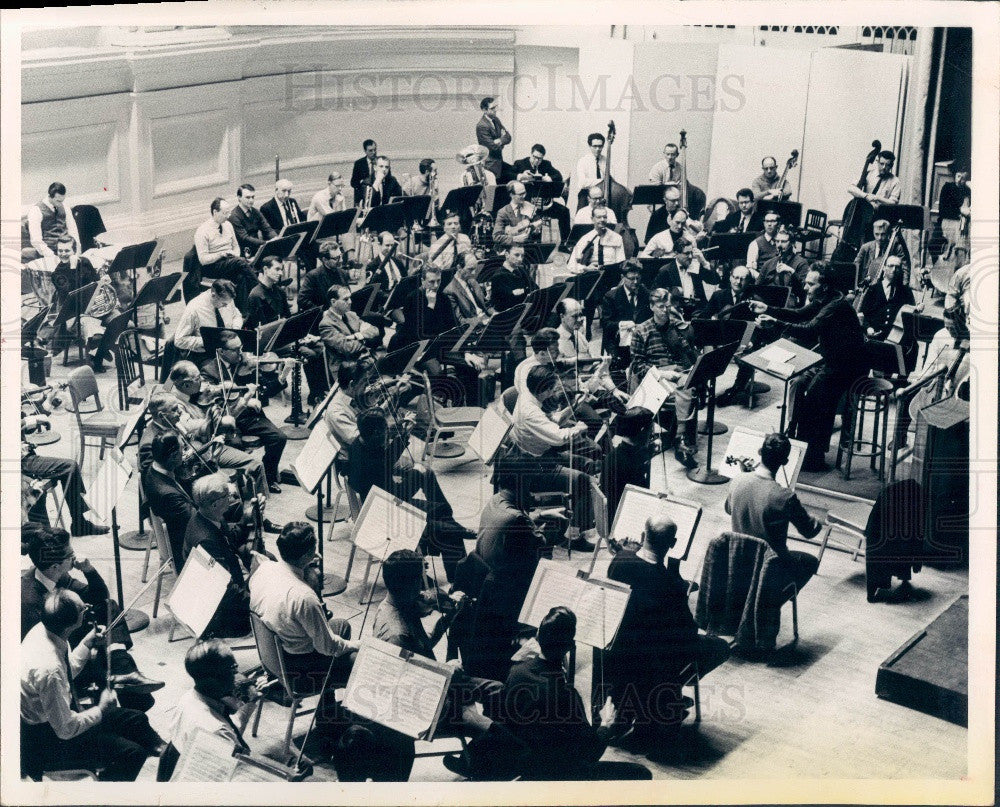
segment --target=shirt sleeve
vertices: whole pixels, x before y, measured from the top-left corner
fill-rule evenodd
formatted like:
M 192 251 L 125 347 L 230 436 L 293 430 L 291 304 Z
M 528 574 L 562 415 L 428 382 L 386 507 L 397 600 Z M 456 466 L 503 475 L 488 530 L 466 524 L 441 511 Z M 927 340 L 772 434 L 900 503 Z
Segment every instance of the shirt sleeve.
M 36 205 L 32 205 L 27 212 L 27 221 L 31 246 L 42 255 L 54 257 L 54 253 L 43 240 L 41 227 L 42 221 L 42 214 L 40 208 Z
M 552 421 L 539 409 L 533 407 L 524 409 L 524 425 L 529 432 L 541 441 L 555 447 L 565 445 L 575 433 L 575 429 L 560 427 Z
M 182 313 L 174 335 L 174 342 L 176 347 L 183 350 L 200 351 L 205 347 L 198 331 L 199 322 L 196 307 L 189 304 Z
M 328 623 L 318 600 L 313 604 L 301 598 L 296 604 L 294 611 L 294 617 L 311 639 L 316 652 L 328 656 L 339 656 L 349 651 L 344 639 L 334 634 Z
M 53 670 L 38 681 L 38 693 L 44 714 L 54 733 L 62 740 L 69 740 L 101 722 L 102 714 L 98 707 L 93 707 L 82 712 L 74 712 L 71 705 L 70 692 L 70 683 L 65 677 L 61 670 Z

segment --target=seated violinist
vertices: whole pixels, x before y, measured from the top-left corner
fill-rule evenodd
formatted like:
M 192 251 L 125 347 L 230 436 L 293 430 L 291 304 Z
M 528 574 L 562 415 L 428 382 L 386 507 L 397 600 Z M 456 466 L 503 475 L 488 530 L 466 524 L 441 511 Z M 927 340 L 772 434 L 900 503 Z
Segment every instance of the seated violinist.
M 557 329 L 559 360 L 561 365 L 568 368 L 575 386 L 586 390 L 589 398 L 617 412 L 624 411 L 623 403 L 628 400 L 628 395 L 616 387 L 609 373 L 610 357 L 595 356 L 584 330 L 585 315 L 582 303 L 568 296 L 557 304 L 556 311 L 560 318 L 560 324 Z
M 191 518 L 185 532 L 184 547 L 185 559 L 195 547 L 200 546 L 230 574 L 230 580 L 227 589 L 203 635 L 207 637 L 229 638 L 244 636 L 250 633 L 249 604 L 246 576 L 251 568 L 250 543 L 254 536 L 244 526 L 242 501 L 236 486 L 219 473 L 198 478 L 193 484 L 192 497 L 198 510 Z
M 700 249 L 684 236 L 676 236 L 673 245 L 675 253 L 674 260 L 680 282 L 679 291 L 679 300 L 688 314 L 707 305 L 708 296 L 719 283 L 719 278 Z M 671 276 L 667 271 L 661 271 L 654 280 L 653 288 L 669 287 Z M 678 211 L 677 219 L 686 215 L 684 211 Z M 709 288 L 706 292 L 706 283 Z
M 232 426 L 240 437 L 250 436 L 259 438 L 264 449 L 263 465 L 269 493 L 280 493 L 278 466 L 287 441 L 283 433 L 274 425 L 263 411 L 261 402 L 256 396 L 258 388 L 254 381 L 267 357 L 258 358 L 242 351 L 242 344 L 236 333 L 223 331 L 221 347 L 217 351 L 216 358 L 206 360 L 201 366 L 201 376 L 207 383 L 219 385 L 214 391 L 221 399 L 221 404 L 216 404 L 221 415 L 232 418 Z M 272 365 L 278 358 L 271 354 Z
M 170 544 L 175 570 L 179 575 L 182 568 L 184 556 L 183 545 L 187 525 L 197 509 L 191 494 L 192 479 L 179 478 L 177 474 L 184 462 L 183 446 L 176 432 L 167 431 L 152 438 L 150 454 L 153 462 L 141 473 L 141 480 L 146 501 L 153 513 L 163 520 Z

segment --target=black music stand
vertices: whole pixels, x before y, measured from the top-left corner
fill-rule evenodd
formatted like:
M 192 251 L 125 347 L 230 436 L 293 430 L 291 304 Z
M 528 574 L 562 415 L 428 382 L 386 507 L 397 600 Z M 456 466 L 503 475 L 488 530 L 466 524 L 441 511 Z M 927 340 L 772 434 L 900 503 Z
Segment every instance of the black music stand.
M 427 219 L 431 203 L 431 195 L 419 195 L 415 196 L 397 196 L 390 199 L 390 205 L 400 204 L 403 208 L 404 224 L 407 235 L 406 248 L 405 252 L 409 254 L 411 247 L 412 232 L 414 225 L 423 224 Z
M 474 185 L 455 188 L 448 192 L 441 207 L 442 211 L 452 211 L 461 213 L 464 210 L 470 210 L 476 203 L 482 193 L 483 189 L 483 185 Z
M 728 482 L 729 478 L 712 469 L 712 456 L 714 429 L 715 401 L 715 392 L 716 380 L 725 370 L 741 345 L 738 340 L 716 348 L 706 350 L 698 358 L 689 372 L 683 388 L 688 389 L 706 388 L 707 394 L 707 442 L 705 466 L 691 469 L 687 472 L 687 476 L 691 481 L 702 484 L 716 485 Z
M 670 259 L 643 257 L 637 257 L 640 265 L 640 281 L 646 289 L 651 290 L 654 288 L 653 284 L 657 275 L 658 276 L 661 266 Z
M 519 318 L 517 322 L 517 332 L 531 335 L 545 326 L 546 322 L 560 301 L 570 293 L 571 287 L 568 282 L 554 285 L 532 291 L 525 299 L 523 314 Z
M 300 233 L 295 235 L 274 238 L 261 245 L 257 252 L 250 261 L 253 270 L 258 273 L 262 270 L 263 261 L 270 257 L 276 257 L 283 263 L 290 259 L 304 239 L 304 234 Z
M 891 204 L 883 204 L 876 209 L 875 220 L 883 219 L 889 222 L 891 227 L 902 222 L 902 229 L 913 230 L 921 230 L 925 229 L 926 212 L 924 207 L 919 205 Z
M 299 343 L 311 332 L 322 312 L 320 308 L 316 307 L 285 319 L 281 328 L 269 348 L 275 352 L 294 345 L 295 363 L 293 370 L 292 411 L 284 421 L 290 425 L 283 430 L 286 438 L 294 440 L 306 439 L 311 431 L 302 426 L 306 419 L 301 404 L 301 364 L 298 354 Z
M 637 185 L 633 191 L 633 197 L 632 202 L 633 206 L 639 205 L 658 206 L 664 205 L 663 193 L 666 188 L 670 186 L 655 184 Z
M 301 287 L 302 261 L 305 257 L 301 253 L 312 247 L 312 255 L 315 256 L 313 237 L 320 224 L 318 220 L 307 221 L 309 220 L 286 225 L 279 234 L 279 238 L 289 237 L 295 235 L 301 235 L 302 239 L 296 246 L 289 255 L 289 260 L 295 259 L 296 263 L 296 288 Z
M 701 348 L 725 345 L 737 341 L 741 349 L 747 345 L 756 327 L 753 321 L 737 320 L 693 319 L 691 322 L 692 342 Z M 728 432 L 728 427 L 720 421 L 715 421 L 714 425 L 713 434 L 720 435 Z M 770 390 L 769 386 L 761 384 L 759 390 L 755 389 L 754 394 L 762 394 Z M 707 434 L 708 425 L 706 421 L 699 429 L 699 434 Z
M 371 209 L 358 224 L 357 229 L 359 233 L 368 230 L 377 233 L 387 231 L 394 234 L 405 226 L 405 213 L 403 204 L 397 202 L 377 206 Z
M 357 213 L 357 208 L 351 208 L 347 210 L 332 212 L 322 218 L 312 236 L 312 241 L 315 243 L 332 238 L 338 238 L 348 232 L 356 219 Z
M 568 290 L 566 296 L 579 300 L 585 309 L 599 286 L 604 272 L 600 269 L 585 271 L 579 274 L 571 276 L 565 281 Z
M 240 338 L 242 350 L 256 354 L 258 350 L 258 333 L 256 330 L 240 329 L 242 330 L 214 327 L 200 327 L 199 331 L 203 342 L 204 352 L 213 358 L 217 351 L 222 348 L 221 335 L 226 332 L 234 334 Z
M 73 291 L 69 292 L 53 323 L 53 334 L 58 334 L 70 318 L 75 318 L 75 336 L 72 340 L 77 342 L 78 350 L 78 360 L 72 364 L 81 364 L 86 363 L 85 346 L 82 334 L 82 324 L 79 317 L 85 313 L 99 284 L 95 282 L 83 286 Z M 64 351 L 63 366 L 69 366 L 69 349 L 72 341 L 67 341 Z
M 463 351 L 495 355 L 500 355 L 502 361 L 513 348 L 511 344 L 513 336 L 518 333 L 520 324 L 528 308 L 527 304 L 521 304 L 497 313 L 490 318 L 483 329 L 469 338 L 467 342 L 460 342 L 459 345 Z
M 681 281 L 675 258 L 670 258 L 665 260 L 659 259 L 655 259 L 662 261 L 648 288 L 651 290 L 655 288 L 664 288 L 668 290 L 675 288 L 681 288 Z M 657 282 L 662 279 L 666 281 L 666 285 L 662 282 Z
M 736 261 L 738 265 L 745 265 L 747 253 L 750 244 L 755 240 L 759 233 L 755 232 L 745 233 L 715 233 L 710 235 L 708 247 L 719 249 L 715 260 L 726 261 Z
M 499 211 L 511 202 L 511 196 L 506 184 L 497 184 L 495 189 L 492 207 L 490 213 L 491 217 L 495 220 Z
M 108 276 L 120 272 L 129 272 L 131 276 L 132 298 L 134 302 L 138 295 L 137 271 L 141 267 L 147 267 L 159 244 L 157 240 L 123 246 L 112 260 L 107 270 Z M 137 307 L 133 302 L 133 322 L 137 328 Z
M 502 255 L 487 258 L 483 261 L 481 266 L 478 270 L 476 279 L 481 284 L 485 284 L 491 282 L 493 276 L 505 265 L 506 258 Z
M 387 354 L 375 362 L 375 368 L 380 375 L 387 376 L 397 376 L 410 372 L 422 356 L 424 350 L 427 346 L 429 340 L 421 340 Z
M 351 296 L 351 310 L 362 318 L 370 314 L 378 298 L 380 289 L 379 285 L 375 283 L 371 283 L 353 292 Z
M 830 260 L 829 265 L 833 278 L 833 284 L 835 289 L 845 295 L 853 292 L 858 286 L 861 279 L 859 275 L 861 268 L 852 261 L 834 261 Z
M 141 434 L 141 427 L 144 423 L 150 399 L 158 386 L 154 384 L 150 389 L 143 401 L 135 411 L 131 412 L 116 440 L 116 448 L 123 452 L 125 447 L 137 434 Z M 143 513 L 148 511 L 148 506 L 144 507 L 142 502 L 137 497 L 139 529 L 126 532 L 119 532 L 118 545 L 126 549 L 136 551 L 143 551 L 149 547 L 149 538 L 145 531 L 144 522 L 147 520 Z
M 391 291 L 383 306 L 383 311 L 388 312 L 402 307 L 411 293 L 420 288 L 421 283 L 421 279 L 420 275 L 410 275 L 401 278 Z
M 523 245 L 525 249 L 524 256 L 524 264 L 528 266 L 536 266 L 548 263 L 557 244 L 553 243 L 527 243 Z
M 161 331 L 161 316 L 163 308 L 182 278 L 182 273 L 179 272 L 152 278 L 140 289 L 133 306 L 136 311 L 144 305 L 155 305 L 155 322 L 154 327 L 155 353 L 153 365 L 158 375 L 162 359 L 160 347 Z
M 585 235 L 594 229 L 593 224 L 574 224 L 566 240 L 564 248 L 570 253 L 578 241 Z
M 791 227 L 798 228 L 800 224 L 802 216 L 802 205 L 800 202 L 788 201 L 781 201 L 774 199 L 767 199 L 758 201 L 757 207 L 761 220 L 769 212 L 773 212 L 777 214 L 782 224 Z
M 787 307 L 791 291 L 790 287 L 765 285 L 766 286 L 755 286 L 752 291 L 754 298 L 759 301 L 772 308 L 783 308 Z

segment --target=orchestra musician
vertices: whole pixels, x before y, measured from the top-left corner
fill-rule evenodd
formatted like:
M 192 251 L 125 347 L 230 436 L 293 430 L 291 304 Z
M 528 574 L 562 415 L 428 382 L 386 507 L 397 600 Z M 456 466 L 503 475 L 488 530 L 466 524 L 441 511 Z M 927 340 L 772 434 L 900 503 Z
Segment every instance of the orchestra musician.
M 663 158 L 653 165 L 649 172 L 649 182 L 656 185 L 679 184 L 682 178 L 682 169 L 678 162 L 679 148 L 675 143 L 669 143 L 664 146 L 663 153 Z
M 606 155 L 602 154 L 606 139 L 603 134 L 595 132 L 587 136 L 588 152 L 581 156 L 577 163 L 575 170 L 571 178 L 571 187 L 569 195 L 570 204 L 575 208 L 579 205 L 579 199 L 588 188 L 601 184 L 606 176 L 608 168 Z
M 276 233 L 280 233 L 284 227 L 304 221 L 304 217 L 296 199 L 290 195 L 294 184 L 288 179 L 279 179 L 275 185 L 274 196 L 269 200 L 261 205 L 260 212 Z
M 477 143 L 488 150 L 488 156 L 484 164 L 486 169 L 492 172 L 499 181 L 508 181 L 505 171 L 502 152 L 503 148 L 511 142 L 512 138 L 509 132 L 500 121 L 497 116 L 498 104 L 494 97 L 486 97 L 481 100 L 480 107 L 484 113 L 476 125 Z
M 865 199 L 877 209 L 884 204 L 898 204 L 901 196 L 901 186 L 898 177 L 892 173 L 895 160 L 894 152 L 887 150 L 882 150 L 878 155 L 877 159 L 870 167 L 861 188 L 852 185 L 848 186 L 848 191 L 854 196 Z
M 636 323 L 644 321 L 652 315 L 649 305 L 649 291 L 641 282 L 641 267 L 637 262 L 627 261 L 622 271 L 622 281 L 604 295 L 601 305 L 602 351 L 618 359 L 612 362 L 613 367 L 620 363 L 628 365 L 628 344 L 622 344 L 623 339 L 631 340 L 631 330 Z
M 327 187 L 316 192 L 311 199 L 306 217 L 307 221 L 320 221 L 327 215 L 333 212 L 339 212 L 347 209 L 346 199 L 343 192 L 344 180 L 339 172 L 333 171 L 328 175 Z
M 391 232 L 384 231 L 380 234 L 376 253 L 366 268 L 366 275 L 369 279 L 368 282 L 378 284 L 383 294 L 388 294 L 402 278 L 408 273 L 394 256 L 387 257 L 392 249 L 399 246 Z
M 715 223 L 712 233 L 736 233 L 759 232 L 763 230 L 763 215 L 757 208 L 754 192 L 748 188 L 741 188 L 736 195 L 738 209 Z
M 682 323 L 666 288 L 655 288 L 649 297 L 653 316 L 636 327 L 633 333 L 631 348 L 631 386 L 636 388 L 650 368 L 655 366 L 663 371 L 668 382 L 676 384 L 690 368 L 697 357 L 697 351 L 689 340 L 686 324 Z M 670 430 L 681 429 L 681 439 L 675 443 L 675 459 L 688 469 L 697 467 L 697 421 L 692 390 L 678 388 L 672 392 L 675 424 Z
M 152 512 L 162 519 L 167 530 L 175 570 L 179 575 L 184 563 L 183 541 L 187 526 L 197 508 L 191 496 L 191 480 L 178 479 L 176 473 L 184 461 L 183 444 L 175 431 L 165 431 L 155 435 L 150 444 L 151 464 L 141 471 L 141 480 L 146 500 Z
M 217 279 L 211 282 L 211 287 L 189 301 L 179 319 L 173 336 L 175 347 L 192 361 L 198 363 L 208 358 L 200 331 L 202 327 L 210 328 L 215 327 L 239 330 L 243 324 L 243 317 L 234 303 L 236 288 L 231 280 Z
M 245 257 L 252 257 L 265 242 L 276 237 L 277 233 L 258 209 L 254 207 L 255 191 L 254 186 L 248 183 L 244 183 L 237 190 L 238 205 L 230 213 L 229 220 L 233 227 L 239 246 Z
M 759 278 L 760 267 L 768 260 L 774 257 L 778 253 L 775 244 L 775 236 L 781 219 L 776 212 L 770 211 L 763 216 L 763 233 L 750 243 L 747 252 L 746 265 L 755 278 Z
M 702 251 L 686 238 L 678 235 L 673 243 L 674 261 L 681 284 L 679 288 L 680 296 L 687 302 L 684 307 L 693 311 L 701 308 L 707 304 L 709 293 L 713 293 L 720 280 Z M 668 288 L 670 277 L 667 270 L 662 270 L 653 281 L 654 288 Z M 675 215 L 675 220 L 683 218 L 687 213 L 682 210 Z M 706 292 L 706 283 L 712 287 Z
M 418 174 L 409 178 L 403 187 L 404 194 L 408 196 L 426 195 L 435 197 L 438 171 L 434 160 L 430 158 L 421 159 L 418 165 Z M 436 209 L 438 202 L 437 198 L 432 198 L 432 204 L 427 216 L 431 216 Z
M 777 160 L 772 156 L 767 156 L 761 161 L 762 173 L 752 181 L 750 188 L 753 192 L 756 199 L 768 199 L 785 200 L 791 196 L 791 186 L 787 179 L 779 176 L 777 169 Z
M 622 236 L 608 227 L 608 215 L 610 211 L 606 208 L 594 208 L 593 213 L 593 231 L 583 236 L 576 244 L 567 264 L 567 269 L 574 274 L 593 269 L 600 269 L 611 264 L 623 264 L 626 258 Z
M 703 318 L 754 321 L 755 315 L 750 306 L 754 288 L 749 271 L 743 266 L 735 266 L 730 272 L 728 286 L 717 290 L 699 314 Z M 730 388 L 716 397 L 716 407 L 730 406 L 745 396 L 745 392 L 753 379 L 753 369 L 746 364 L 739 364 L 736 378 Z M 759 329 L 754 332 L 750 347 L 756 347 L 763 343 L 764 338 Z
M 863 293 L 858 305 L 858 314 L 867 335 L 876 340 L 885 341 L 891 331 L 897 315 L 904 305 L 916 305 L 912 289 L 905 282 L 905 276 L 901 256 L 891 255 L 886 258 L 884 266 L 880 273 Z
M 849 302 L 835 289 L 833 274 L 828 265 L 818 262 L 814 263 L 805 280 L 806 304 L 800 308 L 772 308 L 756 300 L 750 303 L 760 322 L 782 322 L 785 336 L 813 348 L 823 356 L 824 361 L 810 377 L 804 379 L 796 388 L 797 403 L 789 427 L 789 435 L 809 443 L 801 469 L 810 472 L 826 471 L 825 455 L 829 448 L 836 410 L 841 397 L 857 379 L 866 375 L 869 369 L 863 331 L 857 314 Z
M 379 334 L 376 328 L 363 320 L 351 309 L 351 294 L 348 286 L 332 285 L 329 291 L 329 305 L 319 323 L 318 333 L 325 347 L 327 363 L 331 375 L 336 374 L 338 366 L 345 361 L 354 361 L 380 344 Z
M 553 167 L 551 162 L 545 159 L 546 150 L 543 144 L 536 143 L 531 146 L 529 157 L 514 161 L 513 168 L 517 179 L 522 182 L 563 182 L 563 175 Z M 557 220 L 560 233 L 560 241 L 564 242 L 570 233 L 570 218 L 569 209 L 558 199 L 553 199 L 548 207 L 543 208 L 544 214 Z
M 603 186 L 592 186 L 588 191 L 588 204 L 578 209 L 573 220 L 573 225 L 588 224 L 593 224 L 593 210 L 600 208 L 606 210 L 608 223 L 612 225 L 617 225 L 617 218 L 613 210 L 607 207 L 607 202 L 605 198 Z
M 354 162 L 350 184 L 354 191 L 354 203 L 356 207 L 361 205 L 365 196 L 364 184 L 374 178 L 377 155 L 377 143 L 371 139 L 366 139 L 363 143 L 364 156 Z
M 667 222 L 667 227 L 650 238 L 640 253 L 641 258 L 672 258 L 677 253 L 674 244 L 675 239 L 683 239 L 688 219 L 688 212 L 682 208 L 677 208 Z
M 557 344 L 560 364 L 569 368 L 572 377 L 576 382 L 576 386 L 583 386 L 591 395 L 617 410 L 623 408 L 619 405 L 628 400 L 628 395 L 616 387 L 609 374 L 610 356 L 595 365 L 592 361 L 601 357 L 592 354 L 590 343 L 585 334 L 585 316 L 582 304 L 577 300 L 567 296 L 556 305 L 556 311 L 561 321 L 556 329 L 559 339 Z M 587 362 L 586 373 L 580 365 L 580 361 Z M 618 404 L 614 404 L 613 399 L 617 399 Z
M 526 296 L 532 291 L 538 289 L 537 283 L 533 280 L 524 264 L 524 245 L 517 243 L 512 243 L 507 246 L 505 262 L 491 279 L 490 302 L 495 311 L 502 311 L 525 302 Z
M 877 275 L 886 261 L 886 254 L 890 246 L 891 229 L 889 221 L 882 219 L 877 219 L 872 225 L 873 239 L 862 244 L 855 259 L 856 276 L 860 285 L 865 286 L 875 282 Z M 903 238 L 897 237 L 893 239 L 891 254 L 900 258 L 904 279 L 909 279 L 911 263 L 909 251 Z
M 462 322 L 467 324 L 486 316 L 491 316 L 496 312 L 487 301 L 485 292 L 476 278 L 478 263 L 475 254 L 470 251 L 462 254 L 456 273 L 444 290 L 444 294 L 451 302 L 456 315 Z M 449 222 L 458 217 L 449 217 Z
M 659 207 L 652 212 L 647 227 L 644 240 L 647 244 L 659 233 L 665 231 L 676 212 L 681 206 L 682 197 L 680 189 L 676 186 L 671 185 L 664 188 L 663 193 L 664 207 Z
M 513 243 L 524 243 L 530 240 L 537 240 L 542 222 L 536 215 L 536 207 L 525 200 L 526 190 L 524 183 L 515 180 L 508 183 L 507 188 L 510 195 L 510 203 L 498 211 L 493 230 L 493 241 L 495 245 L 504 246 Z
M 199 225 L 194 236 L 194 245 L 198 261 L 205 275 L 228 280 L 234 284 L 236 305 L 241 311 L 245 311 L 247 298 L 250 290 L 256 282 L 256 277 L 248 261 L 241 256 L 241 249 L 231 217 L 233 210 L 229 202 L 217 196 L 210 204 L 210 219 Z
M 463 260 L 470 255 L 475 259 L 471 242 L 468 236 L 461 232 L 460 216 L 458 212 L 446 210 L 443 214 L 443 234 L 432 242 L 427 254 L 430 264 L 440 269 L 459 269 L 463 264 Z
M 774 236 L 775 255 L 762 263 L 758 282 L 760 286 L 776 285 L 790 288 L 792 298 L 797 306 L 804 302 L 804 280 L 809 268 L 809 263 L 802 256 L 795 253 L 791 232 L 784 226 L 780 226 Z
M 969 237 L 969 223 L 971 212 L 971 190 L 968 184 L 969 175 L 967 171 L 953 166 L 954 175 L 952 180 L 942 185 L 938 200 L 939 222 L 943 236 L 951 247 L 968 247 Z
M 387 204 L 393 198 L 403 195 L 402 188 L 391 172 L 391 163 L 388 157 L 380 155 L 376 158 L 374 174 L 364 181 L 364 189 L 369 208 Z M 370 188 L 372 193 L 367 193 Z
M 466 187 L 473 185 L 494 186 L 498 184 L 497 175 L 491 170 L 485 166 L 485 161 L 488 155 L 488 150 L 482 146 L 472 145 L 459 152 L 457 156 L 459 163 L 467 167 L 462 175 L 462 185 Z
M 297 308 L 300 313 L 316 307 L 323 308 L 328 304 L 330 287 L 335 284 L 346 286 L 351 284 L 350 274 L 344 264 L 345 256 L 340 244 L 336 240 L 330 239 L 319 246 L 319 263 L 317 267 L 304 275 L 299 288 L 297 299 Z
M 74 253 L 80 250 L 80 238 L 72 211 L 68 212 L 65 204 L 66 188 L 62 182 L 53 182 L 48 187 L 46 197 L 28 208 L 26 219 L 28 238 L 28 244 L 22 244 L 22 262 L 43 258 L 53 259 L 56 255 L 56 245 L 63 236 L 71 237 Z

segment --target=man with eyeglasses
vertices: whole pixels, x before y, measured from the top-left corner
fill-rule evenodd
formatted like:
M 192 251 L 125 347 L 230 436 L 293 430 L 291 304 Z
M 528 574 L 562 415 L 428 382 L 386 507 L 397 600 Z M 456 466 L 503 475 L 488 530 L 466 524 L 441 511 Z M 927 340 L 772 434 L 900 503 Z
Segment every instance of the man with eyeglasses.
M 764 232 L 749 245 L 747 253 L 746 265 L 756 281 L 760 274 L 759 268 L 768 260 L 777 255 L 777 249 L 775 245 L 775 236 L 781 219 L 776 212 L 767 212 L 763 218 Z
M 788 198 L 791 194 L 791 187 L 786 177 L 783 181 L 777 171 L 777 161 L 772 155 L 763 159 L 761 165 L 763 171 L 761 175 L 754 179 L 750 186 L 756 199 L 770 199 L 783 200 Z
M 502 152 L 503 148 L 512 141 L 511 135 L 497 117 L 498 103 L 494 97 L 486 97 L 481 100 L 480 107 L 484 113 L 476 125 L 477 143 L 488 150 L 488 157 L 484 162 L 485 168 L 493 173 L 499 182 L 507 181 L 510 172 L 505 170 Z
M 602 153 L 606 140 L 603 134 L 595 132 L 588 135 L 587 139 L 588 151 L 578 161 L 572 177 L 572 187 L 569 197 L 572 205 L 582 206 L 586 198 L 585 193 L 590 188 L 601 184 L 604 180 L 608 170 L 607 157 Z
M 698 351 L 690 342 L 685 331 L 681 326 L 679 314 L 672 308 L 669 293 L 666 289 L 658 288 L 652 291 L 650 296 L 651 318 L 638 325 L 633 333 L 631 348 L 631 388 L 636 389 L 650 368 L 655 366 L 661 370 L 666 380 L 674 384 L 680 381 L 696 360 Z M 686 468 L 696 468 L 697 424 L 692 392 L 685 389 L 675 389 L 672 395 L 677 429 L 682 427 L 682 438 L 675 446 L 675 458 Z
M 589 189 L 588 194 L 588 205 L 578 209 L 573 220 L 574 225 L 587 224 L 593 224 L 593 212 L 598 209 L 604 209 L 607 213 L 607 220 L 612 225 L 618 224 L 616 215 L 613 210 L 607 207 L 607 201 L 605 198 L 603 186 L 594 186 Z
M 534 205 L 526 201 L 526 188 L 522 182 L 512 181 L 506 185 L 510 196 L 510 203 L 502 208 L 498 213 L 494 226 L 493 236 L 494 244 L 502 246 L 513 244 L 522 244 L 530 240 L 537 240 L 540 234 L 541 220 L 535 220 L 536 210 Z
M 541 182 L 556 183 L 563 182 L 563 176 L 558 170 L 554 168 L 551 162 L 545 159 L 546 151 L 544 145 L 537 143 L 532 146 L 529 157 L 514 162 L 513 167 L 517 179 L 522 182 Z M 565 241 L 569 234 L 570 228 L 570 216 L 568 208 L 558 199 L 554 199 L 543 208 L 546 214 L 557 220 L 560 233 L 560 241 Z

